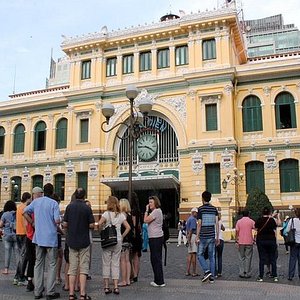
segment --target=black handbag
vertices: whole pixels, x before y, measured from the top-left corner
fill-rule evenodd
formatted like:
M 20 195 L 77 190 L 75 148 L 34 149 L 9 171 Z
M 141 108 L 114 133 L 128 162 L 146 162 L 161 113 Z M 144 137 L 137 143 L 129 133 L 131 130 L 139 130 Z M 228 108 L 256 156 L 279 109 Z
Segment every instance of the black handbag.
M 111 219 L 110 212 L 108 212 L 109 216 L 109 224 L 101 231 L 100 235 L 101 241 L 100 239 L 102 248 L 107 248 L 116 245 L 118 241 L 117 240 L 117 233 L 116 226 L 112 224 Z
M 288 246 L 292 246 L 296 243 L 295 238 L 295 234 L 296 228 L 295 230 L 294 225 L 293 218 L 292 218 L 290 230 L 288 232 L 286 237 L 285 238 L 285 244 Z

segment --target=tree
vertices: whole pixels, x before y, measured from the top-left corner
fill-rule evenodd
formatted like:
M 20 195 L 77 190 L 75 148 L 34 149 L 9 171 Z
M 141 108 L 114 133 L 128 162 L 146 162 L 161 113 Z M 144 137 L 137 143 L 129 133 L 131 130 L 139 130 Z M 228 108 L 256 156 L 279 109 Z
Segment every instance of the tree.
M 251 218 L 255 220 L 255 221 L 262 215 L 262 211 L 264 207 L 268 207 L 272 212 L 273 208 L 273 207 L 266 194 L 260 190 L 256 188 L 249 193 L 246 204 L 246 208 L 250 213 Z

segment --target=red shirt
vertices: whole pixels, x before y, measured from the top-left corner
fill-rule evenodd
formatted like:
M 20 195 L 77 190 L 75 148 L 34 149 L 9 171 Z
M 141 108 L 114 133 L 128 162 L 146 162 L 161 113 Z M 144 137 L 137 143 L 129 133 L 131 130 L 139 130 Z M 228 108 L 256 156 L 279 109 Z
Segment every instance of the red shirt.
M 32 241 L 35 230 L 36 229 L 32 226 L 33 225 L 27 222 L 26 229 L 26 234 L 27 238 L 28 238 Z M 34 214 L 31 214 L 30 216 L 34 222 Z
M 238 244 L 243 245 L 252 245 L 253 243 L 253 235 L 252 231 L 255 227 L 255 223 L 251 218 L 247 217 L 244 217 L 237 221 L 236 226 L 236 230 L 237 236 L 236 238 L 238 242 Z

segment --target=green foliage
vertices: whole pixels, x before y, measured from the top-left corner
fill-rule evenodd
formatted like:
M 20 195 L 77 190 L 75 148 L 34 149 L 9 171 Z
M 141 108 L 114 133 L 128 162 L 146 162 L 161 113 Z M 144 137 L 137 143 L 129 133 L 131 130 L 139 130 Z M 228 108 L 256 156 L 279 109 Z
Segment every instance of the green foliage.
M 264 207 L 267 207 L 271 209 L 272 212 L 273 208 L 273 207 L 266 194 L 260 190 L 256 188 L 251 191 L 248 195 L 248 196 L 246 204 L 246 208 L 250 213 L 250 217 L 255 221 L 262 215 L 262 211 Z

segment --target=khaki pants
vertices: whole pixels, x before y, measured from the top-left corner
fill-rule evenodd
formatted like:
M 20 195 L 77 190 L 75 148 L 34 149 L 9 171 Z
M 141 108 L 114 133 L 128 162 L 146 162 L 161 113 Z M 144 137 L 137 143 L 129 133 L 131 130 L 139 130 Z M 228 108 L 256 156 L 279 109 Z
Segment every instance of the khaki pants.
M 242 276 L 250 276 L 251 270 L 251 265 L 253 253 L 253 245 L 239 245 L 239 275 Z
M 102 250 L 102 260 L 103 274 L 103 278 L 106 278 L 119 279 L 120 267 L 120 258 L 122 246 L 122 242 L 118 240 L 118 243 L 114 246 L 103 249 Z

